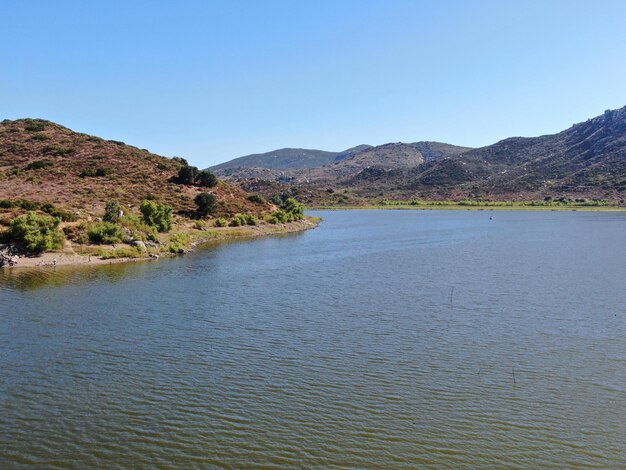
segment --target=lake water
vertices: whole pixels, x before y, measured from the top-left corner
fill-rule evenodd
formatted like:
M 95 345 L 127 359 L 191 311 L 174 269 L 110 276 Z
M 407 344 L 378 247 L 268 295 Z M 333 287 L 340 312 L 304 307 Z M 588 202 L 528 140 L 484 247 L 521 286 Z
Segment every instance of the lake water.
M 0 469 L 38 465 L 46 468 L 241 467 L 367 468 L 546 467 L 626 468 L 626 213 L 544 212 L 352 211 L 314 213 L 326 219 L 319 228 L 301 234 L 214 245 L 181 258 L 98 268 L 3 272 L 0 276 Z

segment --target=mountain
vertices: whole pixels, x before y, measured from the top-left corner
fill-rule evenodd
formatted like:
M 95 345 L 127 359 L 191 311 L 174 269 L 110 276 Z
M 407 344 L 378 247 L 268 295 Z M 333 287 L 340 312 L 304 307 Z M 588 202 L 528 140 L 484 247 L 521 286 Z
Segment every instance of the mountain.
M 53 122 L 36 119 L 20 119 L 15 121 L 7 120 L 0 122 L 0 199 L 23 199 L 43 203 L 49 203 L 87 215 L 101 215 L 107 200 L 116 199 L 122 204 L 137 207 L 143 199 L 152 198 L 168 204 L 180 212 L 193 210 L 195 206 L 193 199 L 201 188 L 176 184 L 171 181 L 183 163 L 179 160 L 169 159 L 123 143 L 76 132 Z M 221 180 L 217 187 L 210 189 L 218 196 L 220 213 L 231 214 L 258 210 L 259 206 L 248 201 L 246 192 Z
M 423 166 L 408 179 L 401 184 L 404 188 L 414 190 L 428 190 L 457 189 L 486 194 L 505 194 L 549 192 L 562 193 L 604 193 L 608 195 L 626 190 L 626 107 L 616 110 L 610 110 L 601 115 L 553 135 L 548 135 L 532 138 L 516 137 L 506 139 L 492 145 L 468 151 L 458 156 L 437 161 Z
M 260 188 L 314 194 L 316 190 L 341 190 L 341 194 L 370 198 L 380 196 L 402 198 L 424 197 L 433 199 L 475 197 L 499 199 L 530 199 L 553 195 L 564 195 L 619 200 L 626 189 L 626 107 L 616 110 L 611 110 L 556 134 L 536 137 L 512 137 L 488 146 L 473 149 L 434 142 L 396 143 L 366 148 L 344 159 L 313 168 L 274 170 L 263 168 L 248 168 L 243 171 L 234 171 L 230 178 L 245 187 Z M 315 203 L 315 196 L 308 201 Z
M 442 158 L 460 154 L 468 148 L 433 142 L 420 142 L 412 144 L 396 143 L 391 143 L 365 149 L 348 158 L 331 164 L 301 172 L 301 176 L 312 182 L 317 181 L 326 185 L 331 184 L 341 184 L 347 179 L 354 177 L 364 171 L 393 171 L 419 167 L 427 161 L 435 161 Z M 292 176 L 296 176 L 294 171 Z
M 234 170 L 239 170 L 243 168 L 263 168 L 276 170 L 297 169 L 313 168 L 348 158 L 362 150 L 371 147 L 367 145 L 360 145 L 340 152 L 333 152 L 311 149 L 289 148 L 280 149 L 264 153 L 248 155 L 211 167 L 210 169 L 220 175 L 225 175 L 232 174 Z
M 470 148 L 435 142 L 418 142 L 409 144 L 403 143 L 390 143 L 374 147 L 364 145 L 352 148 L 335 155 L 332 161 L 320 165 L 303 167 L 302 164 L 311 164 L 312 160 L 293 153 L 289 155 L 297 158 L 305 158 L 305 163 L 294 161 L 288 162 L 292 167 L 277 168 L 271 159 L 269 163 L 258 160 L 245 162 L 255 166 L 239 166 L 237 162 L 250 157 L 243 157 L 212 168 L 217 174 L 230 180 L 247 179 L 259 179 L 284 183 L 297 183 L 338 184 L 345 179 L 353 177 L 363 170 L 374 168 L 387 170 L 413 168 L 421 165 L 426 162 L 434 161 L 451 156 L 458 155 Z

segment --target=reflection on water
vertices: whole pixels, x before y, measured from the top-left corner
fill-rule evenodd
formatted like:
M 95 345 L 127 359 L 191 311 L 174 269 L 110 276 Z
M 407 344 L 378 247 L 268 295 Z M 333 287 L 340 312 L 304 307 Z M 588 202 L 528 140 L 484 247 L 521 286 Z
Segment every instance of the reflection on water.
M 625 213 L 520 213 L 358 211 L 321 214 L 326 220 L 318 229 L 294 236 L 211 245 L 186 257 L 150 262 L 91 267 L 1 271 L 0 283 L 0 468 L 39 465 L 46 467 L 311 467 L 626 467 L 626 288 Z
M 0 271 L 0 290 L 5 289 L 31 290 L 46 287 L 59 287 L 73 284 L 103 280 L 107 280 L 111 282 L 122 279 L 128 275 L 140 275 L 140 271 L 136 269 L 141 263 L 123 263 L 94 266 L 64 266 L 16 269 L 6 269 Z

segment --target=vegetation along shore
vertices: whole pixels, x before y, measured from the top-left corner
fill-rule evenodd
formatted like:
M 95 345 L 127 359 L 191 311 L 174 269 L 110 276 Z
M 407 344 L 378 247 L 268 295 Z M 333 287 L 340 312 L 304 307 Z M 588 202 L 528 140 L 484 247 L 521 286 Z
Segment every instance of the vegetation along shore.
M 33 119 L 0 122 L 0 267 L 27 267 L 75 264 L 98 264 L 183 254 L 199 244 L 213 240 L 248 237 L 302 231 L 316 226 L 319 219 L 304 216 L 304 206 L 293 198 L 279 195 L 269 200 L 257 194 L 252 194 L 219 179 L 210 171 L 197 169 L 182 158 L 169 159 L 125 144 L 75 132 L 52 122 Z

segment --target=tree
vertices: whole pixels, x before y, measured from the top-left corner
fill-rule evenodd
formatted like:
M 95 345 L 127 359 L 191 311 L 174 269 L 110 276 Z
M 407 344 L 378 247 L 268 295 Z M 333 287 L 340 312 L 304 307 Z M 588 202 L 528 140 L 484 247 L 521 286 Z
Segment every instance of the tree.
M 148 226 L 156 228 L 160 232 L 167 232 L 171 229 L 173 222 L 172 207 L 149 200 L 144 200 L 141 204 L 140 208 L 144 221 Z
M 199 186 L 206 187 L 210 188 L 216 186 L 218 181 L 214 173 L 208 170 L 203 170 L 199 172 L 196 178 L 196 182 Z
M 109 200 L 106 204 L 105 209 L 105 213 L 103 217 L 103 221 L 114 223 L 118 221 L 120 212 L 120 208 L 119 203 L 115 200 Z
M 197 206 L 196 212 L 199 217 L 204 217 L 215 212 L 217 208 L 217 200 L 214 194 L 203 192 L 197 195 L 194 200 Z
M 28 212 L 30 213 L 19 216 L 12 221 L 9 233 L 9 238 L 14 242 L 22 245 L 28 252 L 37 253 L 62 248 L 64 240 L 64 236 L 59 227 L 61 219 L 45 215 L 39 215 L 34 212 Z
M 183 165 L 178 172 L 177 179 L 178 183 L 188 185 L 192 185 L 195 183 L 198 172 L 198 168 L 194 166 L 187 165 Z
M 293 198 L 287 198 L 282 205 L 282 209 L 291 215 L 293 220 L 301 220 L 304 216 L 304 206 Z

